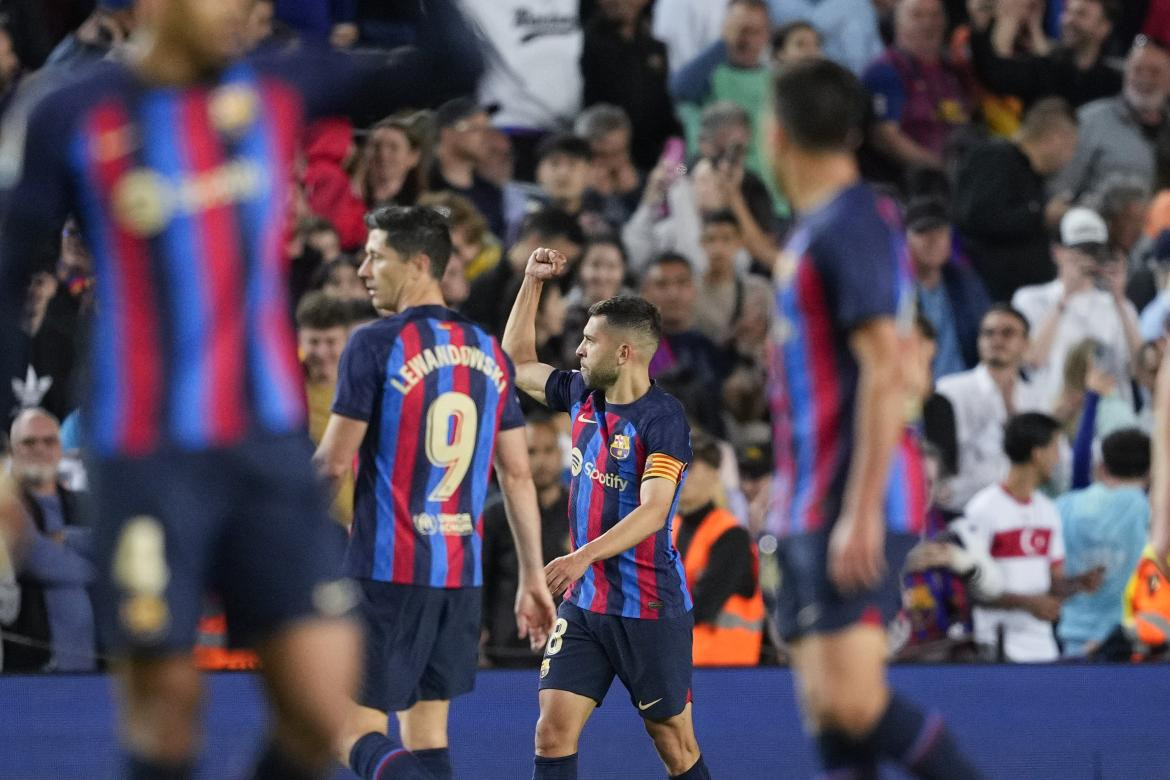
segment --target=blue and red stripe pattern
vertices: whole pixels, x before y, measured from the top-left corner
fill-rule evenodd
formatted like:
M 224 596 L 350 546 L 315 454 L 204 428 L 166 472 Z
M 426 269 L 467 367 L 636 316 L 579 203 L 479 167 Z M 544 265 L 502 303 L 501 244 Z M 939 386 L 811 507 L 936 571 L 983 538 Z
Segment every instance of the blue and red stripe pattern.
M 546 386 L 546 398 L 551 409 L 570 412 L 572 443 L 568 513 L 571 548 L 576 549 L 606 532 L 639 506 L 642 480 L 661 476 L 676 482 L 675 497 L 662 529 L 615 557 L 592 564 L 566 594 L 566 599 L 579 607 L 597 613 L 644 619 L 676 616 L 687 612 L 694 606 L 686 585 L 681 559 L 672 542 L 672 525 L 691 453 L 689 427 L 680 403 L 655 385 L 639 400 L 625 405 L 606 404 L 603 393 L 588 390 L 579 372 L 557 371 L 551 375 Z
M 304 429 L 303 379 L 299 371 L 287 298 L 288 261 L 284 251 L 291 171 L 304 111 L 301 98 L 290 85 L 241 63 L 213 82 L 182 89 L 148 88 L 119 65 L 102 69 L 99 81 L 80 94 L 76 114 L 66 132 L 72 202 L 94 258 L 97 301 L 91 348 L 91 384 L 87 399 L 87 437 L 97 455 L 143 456 L 161 449 L 196 450 L 234 445 L 255 434 L 288 434 Z
M 858 367 L 847 342 L 852 331 L 873 319 L 893 317 L 904 334 L 913 326 L 914 298 L 908 255 L 899 229 L 897 210 L 860 183 L 847 189 L 819 209 L 803 217 L 790 238 L 776 269 L 777 294 L 771 365 L 770 394 L 774 431 L 775 471 L 771 527 L 779 536 L 815 531 L 833 524 L 839 513 L 853 446 Z M 921 463 L 914 437 L 908 433 L 895 452 L 884 509 L 890 529 L 917 532 L 924 522 L 925 500 Z
M 476 324 L 441 306 L 420 306 L 356 330 L 343 353 L 333 412 L 369 423 L 359 454 L 352 533 L 345 560 L 348 575 L 393 583 L 442 588 L 482 586 L 482 513 L 489 487 L 497 433 L 524 425 L 514 385 L 513 370 L 497 341 Z

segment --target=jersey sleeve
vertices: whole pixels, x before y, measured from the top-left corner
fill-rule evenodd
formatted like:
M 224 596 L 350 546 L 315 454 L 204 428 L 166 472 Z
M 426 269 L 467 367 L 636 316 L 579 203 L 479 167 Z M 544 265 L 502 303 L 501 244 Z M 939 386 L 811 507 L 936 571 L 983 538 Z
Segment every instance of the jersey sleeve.
M 651 419 L 645 427 L 642 436 L 648 454 L 642 476 L 642 481 L 654 478 L 664 478 L 676 483 L 680 480 L 683 472 L 692 458 L 689 425 L 680 409 L 677 415 L 663 415 Z
M 515 369 L 512 360 L 505 355 L 505 364 L 508 380 L 507 394 L 499 424 L 499 431 L 509 430 L 525 426 L 525 420 L 520 404 L 515 384 Z
M 893 237 L 884 231 L 850 236 L 832 236 L 821 240 L 813 249 L 818 269 L 827 287 L 825 294 L 832 316 L 843 330 L 850 331 L 878 317 L 897 317 L 899 298 L 898 261 Z
M 906 93 L 901 77 L 893 66 L 885 62 L 877 62 L 867 68 L 862 77 L 863 85 L 871 95 L 875 119 L 880 122 L 892 121 L 896 122 L 900 121 L 906 102 Z
M 353 333 L 342 354 L 339 367 L 337 387 L 332 408 L 333 413 L 349 418 L 368 422 L 372 416 L 377 396 L 382 384 L 384 360 L 379 360 L 379 353 L 375 343 L 384 339 L 374 339 L 375 334 L 370 327 L 362 327 Z M 383 340 L 392 343 L 390 339 Z
M 586 393 L 585 383 L 579 371 L 554 370 L 546 381 L 545 390 L 546 404 L 552 411 L 569 412 L 577 401 Z
M 1063 531 L 1063 524 L 1059 514 L 1054 507 L 1052 513 L 1052 518 L 1050 543 L 1048 547 L 1048 558 L 1050 565 L 1054 566 L 1063 562 L 1066 557 L 1066 550 Z

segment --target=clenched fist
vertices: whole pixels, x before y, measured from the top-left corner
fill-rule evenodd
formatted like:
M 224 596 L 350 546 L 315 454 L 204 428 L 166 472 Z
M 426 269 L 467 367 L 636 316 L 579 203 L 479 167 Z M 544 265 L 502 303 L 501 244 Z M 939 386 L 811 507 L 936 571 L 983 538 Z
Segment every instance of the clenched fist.
M 524 274 L 540 281 L 549 281 L 563 273 L 567 265 L 567 259 L 563 253 L 557 250 L 541 247 L 534 250 L 528 259 Z

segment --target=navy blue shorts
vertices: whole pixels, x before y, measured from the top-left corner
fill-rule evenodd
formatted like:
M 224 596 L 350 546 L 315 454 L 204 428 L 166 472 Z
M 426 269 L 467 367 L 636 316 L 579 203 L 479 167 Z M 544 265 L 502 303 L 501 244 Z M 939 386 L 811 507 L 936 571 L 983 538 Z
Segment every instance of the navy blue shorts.
M 360 704 L 386 712 L 407 710 L 419 700 L 449 700 L 473 690 L 478 659 L 483 591 L 478 587 L 446 588 L 397 584 L 363 579 L 358 581 L 361 593 L 358 609 L 366 634 L 365 676 L 359 699 Z
M 830 528 L 818 531 L 786 537 L 780 541 L 777 551 L 781 579 L 775 614 L 779 632 L 786 641 L 792 641 L 806 635 L 832 633 L 860 622 L 870 622 L 886 627 L 893 619 L 901 607 L 901 569 L 909 551 L 919 540 L 917 535 L 887 532 L 885 543 L 887 573 L 882 582 L 872 590 L 845 595 L 839 592 L 828 576 L 827 555 Z
M 691 699 L 693 615 L 689 612 L 681 616 L 652 619 L 629 618 L 592 612 L 563 601 L 558 610 L 558 619 L 547 645 L 540 673 L 540 689 L 564 690 L 593 699 L 600 707 L 616 674 L 628 690 L 631 702 L 643 718 L 653 721 L 663 721 L 681 713 Z
M 319 481 L 310 463 L 312 448 L 306 437 L 270 437 L 219 450 L 159 453 L 139 458 L 122 457 L 97 459 L 87 464 L 93 497 L 99 629 L 104 646 L 116 654 L 145 655 L 186 651 L 194 647 L 205 594 L 210 590 L 221 595 L 233 645 L 251 645 L 288 623 L 311 616 L 340 616 L 350 612 L 357 598 L 352 584 L 339 575 L 345 535 L 329 517 Z

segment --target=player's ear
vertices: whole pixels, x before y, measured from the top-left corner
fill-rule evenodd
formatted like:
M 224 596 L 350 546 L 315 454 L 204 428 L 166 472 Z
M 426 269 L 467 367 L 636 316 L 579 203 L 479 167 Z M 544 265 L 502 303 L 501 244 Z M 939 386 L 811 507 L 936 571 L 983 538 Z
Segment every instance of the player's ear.
M 428 274 L 431 266 L 431 260 L 428 254 L 424 252 L 419 252 L 411 258 L 410 263 L 419 274 Z

